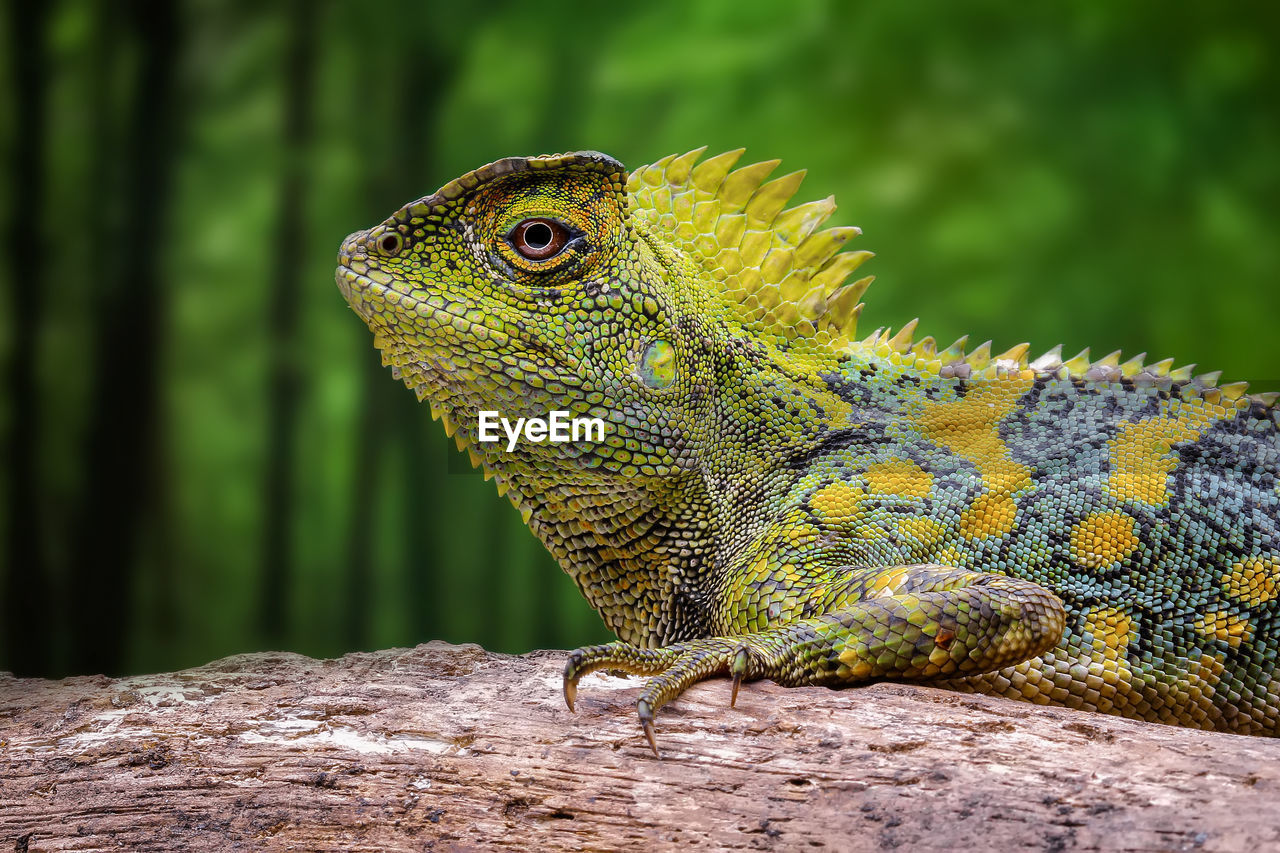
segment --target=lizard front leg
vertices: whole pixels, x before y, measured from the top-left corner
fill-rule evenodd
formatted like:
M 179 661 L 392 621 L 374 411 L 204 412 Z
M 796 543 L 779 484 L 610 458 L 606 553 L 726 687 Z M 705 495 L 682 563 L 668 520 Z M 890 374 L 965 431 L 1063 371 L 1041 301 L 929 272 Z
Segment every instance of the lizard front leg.
M 770 626 L 757 632 L 692 640 L 657 649 L 644 649 L 621 642 L 583 648 L 572 654 L 564 672 L 565 699 L 572 711 L 578 679 L 589 672 L 606 669 L 651 676 L 636 703 L 641 725 L 656 755 L 652 721 L 657 710 L 693 684 L 714 675 L 729 674 L 734 677 L 734 698 L 741 680 L 767 678 L 787 686 L 816 685 L 847 686 L 883 678 L 919 680 L 986 673 L 1036 657 L 1058 644 L 1065 626 L 1065 611 L 1059 598 L 1037 584 L 1000 575 L 924 564 L 859 570 L 849 575 L 829 611 Z

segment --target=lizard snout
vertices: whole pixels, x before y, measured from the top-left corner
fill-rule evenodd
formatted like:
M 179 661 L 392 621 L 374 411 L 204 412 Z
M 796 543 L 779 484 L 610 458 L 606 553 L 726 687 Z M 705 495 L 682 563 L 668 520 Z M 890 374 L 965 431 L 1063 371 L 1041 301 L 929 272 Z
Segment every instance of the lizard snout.
M 348 265 L 353 259 L 366 254 L 365 241 L 369 234 L 369 230 L 363 230 L 348 235 L 341 244 L 339 258 L 339 262 L 344 265 Z

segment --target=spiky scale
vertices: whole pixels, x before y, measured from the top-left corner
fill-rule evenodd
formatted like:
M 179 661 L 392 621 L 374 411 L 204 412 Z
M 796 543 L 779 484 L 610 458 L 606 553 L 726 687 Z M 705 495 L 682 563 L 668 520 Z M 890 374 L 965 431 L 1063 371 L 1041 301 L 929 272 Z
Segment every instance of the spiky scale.
M 707 234 L 713 231 L 721 214 L 720 202 L 716 199 L 709 199 L 696 202 L 689 220 L 698 232 Z M 722 244 L 712 240 L 708 248 L 699 247 L 703 254 L 711 256 L 718 252 Z
M 872 252 L 864 251 L 840 253 L 836 255 L 822 267 L 821 271 L 811 279 L 814 288 L 825 294 L 832 293 L 837 288 L 857 269 L 867 260 L 874 256 Z
M 812 234 L 801 243 L 797 249 L 797 266 L 820 266 L 832 257 L 851 239 L 861 234 L 861 229 L 851 226 L 829 228 Z
M 757 293 L 764 296 L 768 289 L 761 287 L 762 276 L 757 268 L 746 267 L 740 270 L 736 278 L 736 281 L 740 288 L 749 293 Z M 735 260 L 740 264 L 741 260 L 735 257 Z
M 876 277 L 873 275 L 869 275 L 848 284 L 843 290 L 847 291 L 853 296 L 850 298 L 860 299 L 864 296 L 869 288 L 874 282 Z
M 916 355 L 931 360 L 937 355 L 937 351 L 936 340 L 931 336 L 927 336 L 915 342 L 910 351 Z
M 794 271 L 781 282 L 778 291 L 779 301 L 783 303 L 798 304 L 803 302 L 813 287 L 808 274 L 804 269 Z
M 1053 371 L 1062 365 L 1062 345 L 1060 343 L 1030 363 L 1030 368 L 1037 371 L 1044 372 Z
M 839 293 L 827 301 L 826 314 L 828 328 L 836 329 L 848 342 L 858 334 L 858 317 L 863 309 L 863 305 L 850 296 L 846 296 L 845 293 Z
M 718 194 L 726 211 L 737 212 L 744 211 L 763 181 L 780 165 L 780 160 L 770 160 L 752 164 L 733 171 L 725 179 Z
M 1248 391 L 1249 383 L 1244 381 L 1222 384 L 1219 389 L 1227 400 L 1234 401 L 1241 398 Z
M 865 307 L 864 303 L 857 303 L 849 313 L 848 317 L 840 324 L 840 328 L 846 341 L 850 341 L 856 336 L 858 324 L 862 313 Z M 847 342 L 838 348 L 848 348 Z
M 648 166 L 641 172 L 644 183 L 655 188 L 666 187 L 668 183 L 665 174 L 668 165 L 675 159 L 676 155 L 669 155 Z
M 834 198 L 829 196 L 825 199 L 805 203 L 782 211 L 774 221 L 774 232 L 782 242 L 792 245 L 797 245 L 824 223 L 835 210 Z
M 1087 347 L 1071 359 L 1063 363 L 1071 375 L 1082 375 L 1087 372 L 1091 364 L 1090 355 L 1090 348 Z
M 741 148 L 717 155 L 702 161 L 692 169 L 690 180 L 697 188 L 710 195 L 715 195 L 719 190 L 726 177 L 745 151 Z
M 715 235 L 718 245 L 722 248 L 720 258 L 737 256 L 738 252 L 729 250 L 737 250 L 745 236 L 747 224 L 745 215 L 739 214 L 721 214 L 718 218 L 716 226 Z
M 826 314 L 834 323 L 838 327 L 845 330 L 848 334 L 852 335 L 856 329 L 850 329 L 845 326 L 854 308 L 858 303 L 870 282 L 858 288 L 862 281 L 845 286 L 836 291 L 827 301 Z
M 940 354 L 943 358 L 950 361 L 961 360 L 965 358 L 965 348 L 969 337 L 965 334 L 954 342 Z
M 661 214 L 670 214 L 673 212 L 672 199 L 672 192 L 670 187 L 664 185 L 654 189 L 650 196 L 650 203 L 655 211 Z
M 899 353 L 906 353 L 912 345 L 914 333 L 919 323 L 919 318 L 914 318 L 906 323 L 895 335 L 887 340 L 886 343 L 889 348 Z
M 1216 386 L 1221 377 L 1221 371 L 1206 372 L 1194 377 L 1194 381 L 1200 386 L 1206 388 L 1212 388 Z
M 747 267 L 758 267 L 761 263 L 772 245 L 773 236 L 769 231 L 747 230 L 741 237 L 738 247 L 738 254 L 743 265 Z
M 1001 361 L 1013 363 L 1026 367 L 1026 357 L 1030 349 L 1030 343 L 1022 343 L 1012 347 L 996 357 L 996 361 Z
M 762 279 L 767 283 L 778 284 L 787 278 L 792 269 L 794 258 L 794 252 L 785 248 L 774 248 L 767 252 L 760 264 Z M 797 276 L 796 280 L 801 280 L 801 276 Z
M 801 170 L 767 182 L 754 192 L 745 208 L 748 219 L 762 225 L 771 225 L 790 199 L 794 196 L 805 176 L 805 171 Z
M 967 355 L 967 362 L 974 370 L 982 370 L 988 366 L 992 360 L 991 353 L 992 341 L 985 341 Z
M 1126 377 L 1133 377 L 1143 370 L 1146 352 L 1137 355 L 1120 364 L 1119 367 L 1121 374 Z
M 694 165 L 706 150 L 706 145 L 672 159 L 665 169 L 665 177 L 667 182 L 672 185 L 683 185 L 689 181 Z

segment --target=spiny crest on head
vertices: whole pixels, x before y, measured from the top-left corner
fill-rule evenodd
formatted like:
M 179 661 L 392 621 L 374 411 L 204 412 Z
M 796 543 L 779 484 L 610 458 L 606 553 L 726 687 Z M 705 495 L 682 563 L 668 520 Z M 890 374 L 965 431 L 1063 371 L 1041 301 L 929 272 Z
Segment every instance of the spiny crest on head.
M 848 277 L 873 253 L 840 251 L 861 229 L 850 226 L 819 229 L 836 208 L 833 197 L 785 208 L 806 173 L 798 171 L 765 183 L 780 161 L 771 160 L 732 170 L 744 149 L 735 150 L 698 162 L 706 147 L 681 155 L 672 155 L 632 171 L 627 186 L 637 214 L 698 262 L 719 282 L 726 306 L 738 320 L 789 340 L 808 338 L 840 348 L 853 343 L 862 306 L 859 301 L 874 277 L 846 283 Z

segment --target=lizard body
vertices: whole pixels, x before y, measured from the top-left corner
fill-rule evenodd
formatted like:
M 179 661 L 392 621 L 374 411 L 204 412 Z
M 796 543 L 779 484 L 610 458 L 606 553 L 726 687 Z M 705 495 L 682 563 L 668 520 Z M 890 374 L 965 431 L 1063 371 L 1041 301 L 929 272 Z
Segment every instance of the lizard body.
M 719 674 L 784 683 L 844 686 L 882 678 L 928 679 L 951 687 L 1189 726 L 1253 734 L 1280 735 L 1280 441 L 1274 395 L 1257 395 L 1167 362 L 1062 357 L 1058 348 L 1031 362 L 1024 344 L 994 357 L 988 344 L 967 352 L 963 340 L 943 350 L 908 328 L 856 338 L 868 278 L 846 281 L 870 253 L 842 250 L 857 228 L 820 228 L 835 208 L 831 198 L 784 209 L 803 173 L 765 182 L 777 161 L 732 169 L 741 151 L 701 160 L 697 151 L 632 171 L 598 152 L 501 160 L 470 173 L 343 242 L 336 281 L 391 366 L 506 495 L 620 640 L 572 653 L 564 679 L 570 708 L 581 675 L 601 668 L 650 675 L 637 706 L 651 744 L 653 712 L 694 682 Z M 535 418 L 555 409 L 606 422 L 603 442 L 480 442 L 478 415 L 485 410 Z

